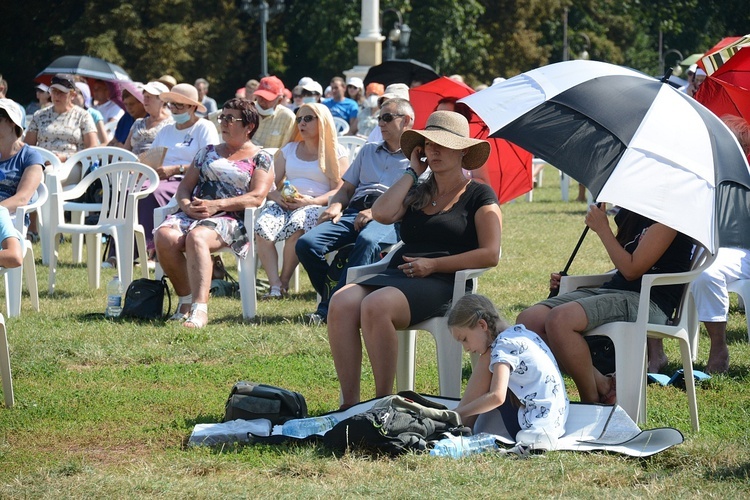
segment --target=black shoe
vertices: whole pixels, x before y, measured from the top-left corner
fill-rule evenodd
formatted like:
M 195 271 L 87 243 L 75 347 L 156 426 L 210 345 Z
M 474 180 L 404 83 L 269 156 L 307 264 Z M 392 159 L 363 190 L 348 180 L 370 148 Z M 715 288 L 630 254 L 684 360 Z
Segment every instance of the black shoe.
M 326 318 L 321 315 L 317 313 L 311 313 L 304 315 L 303 319 L 305 324 L 312 326 L 319 326 L 326 323 Z

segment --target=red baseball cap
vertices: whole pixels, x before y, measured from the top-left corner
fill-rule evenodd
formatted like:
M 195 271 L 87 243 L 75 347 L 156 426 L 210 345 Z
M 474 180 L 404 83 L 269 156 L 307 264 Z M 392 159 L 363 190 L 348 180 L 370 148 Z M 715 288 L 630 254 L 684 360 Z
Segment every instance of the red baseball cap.
M 274 76 L 269 76 L 261 79 L 258 88 L 254 91 L 253 96 L 259 96 L 270 101 L 274 100 L 282 94 L 284 89 L 284 84 L 280 79 Z

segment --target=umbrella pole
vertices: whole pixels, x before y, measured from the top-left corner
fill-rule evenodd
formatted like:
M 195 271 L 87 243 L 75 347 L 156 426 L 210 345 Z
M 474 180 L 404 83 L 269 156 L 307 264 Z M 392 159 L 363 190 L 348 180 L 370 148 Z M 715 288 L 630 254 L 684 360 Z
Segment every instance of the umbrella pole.
M 568 276 L 568 271 L 589 230 L 589 226 L 586 226 L 583 231 L 577 243 L 564 268 L 559 274 L 562 276 Z M 558 288 L 550 290 L 550 294 L 547 296 L 550 298 L 557 296 L 559 292 L 559 286 Z M 601 208 L 601 202 L 596 206 Z

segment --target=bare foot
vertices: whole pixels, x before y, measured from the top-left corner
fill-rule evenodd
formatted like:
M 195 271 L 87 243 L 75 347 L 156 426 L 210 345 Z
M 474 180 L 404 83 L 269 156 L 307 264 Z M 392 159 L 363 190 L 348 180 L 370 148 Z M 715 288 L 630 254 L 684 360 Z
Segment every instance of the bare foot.
M 663 368 L 668 364 L 668 359 L 663 352 L 659 355 L 649 356 L 647 373 L 660 373 Z
M 600 392 L 600 403 L 610 405 L 615 404 L 617 400 L 616 393 L 616 380 L 614 372 L 613 374 L 606 375 L 606 379 L 609 381 L 608 388 L 605 389 L 605 392 Z
M 706 367 L 704 372 L 711 374 L 722 374 L 728 372 L 729 364 L 729 353 L 728 348 L 726 345 L 721 348 L 711 349 Z

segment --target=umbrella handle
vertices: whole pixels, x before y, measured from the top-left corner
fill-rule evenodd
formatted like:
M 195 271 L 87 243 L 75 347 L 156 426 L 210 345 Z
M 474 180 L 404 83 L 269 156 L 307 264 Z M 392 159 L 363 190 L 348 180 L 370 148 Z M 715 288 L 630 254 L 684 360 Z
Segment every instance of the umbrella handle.
M 673 69 L 672 67 L 668 67 L 666 70 L 664 75 L 660 81 L 662 82 L 660 83 L 668 83 L 669 79 L 671 76 Z

